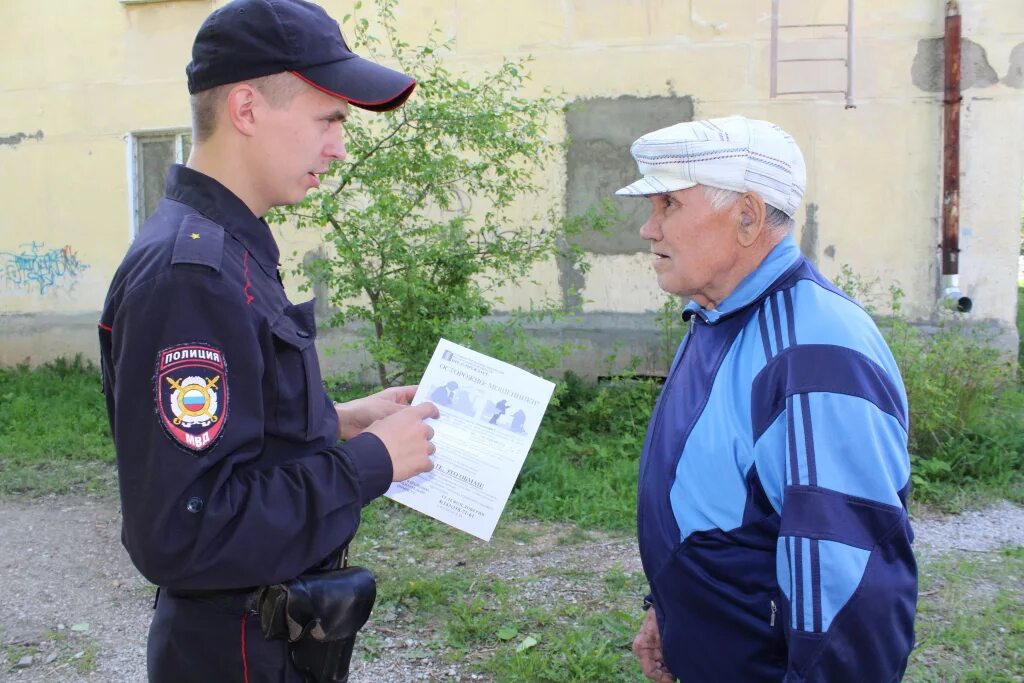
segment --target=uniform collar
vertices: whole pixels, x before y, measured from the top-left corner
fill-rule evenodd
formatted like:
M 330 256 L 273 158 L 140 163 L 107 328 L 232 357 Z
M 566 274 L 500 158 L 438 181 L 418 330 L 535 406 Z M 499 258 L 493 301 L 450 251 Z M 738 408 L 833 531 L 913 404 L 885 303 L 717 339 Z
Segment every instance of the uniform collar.
M 256 217 L 243 201 L 223 185 L 211 177 L 182 165 L 174 164 L 169 169 L 166 182 L 166 197 L 192 207 L 221 226 L 243 245 L 255 259 L 270 273 L 275 273 L 279 263 L 280 252 L 270 229 L 263 219 Z
M 788 234 L 768 255 L 755 270 L 745 277 L 740 283 L 720 304 L 716 309 L 705 309 L 695 302 L 691 300 L 683 310 L 683 320 L 688 320 L 696 313 L 707 322 L 713 324 L 721 318 L 746 306 L 760 297 L 771 285 L 800 259 L 801 253 L 792 236 Z

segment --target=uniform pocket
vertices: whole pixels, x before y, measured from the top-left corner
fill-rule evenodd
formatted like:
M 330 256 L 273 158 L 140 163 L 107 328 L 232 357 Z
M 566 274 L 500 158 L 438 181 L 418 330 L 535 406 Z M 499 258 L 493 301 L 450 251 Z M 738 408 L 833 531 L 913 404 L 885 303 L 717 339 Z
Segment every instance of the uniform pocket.
M 313 310 L 315 299 L 301 304 L 289 306 L 272 326 L 275 348 L 278 395 L 275 413 L 278 425 L 285 436 L 307 439 L 315 438 L 322 428 L 327 400 L 322 383 L 320 369 L 315 345 L 316 325 Z

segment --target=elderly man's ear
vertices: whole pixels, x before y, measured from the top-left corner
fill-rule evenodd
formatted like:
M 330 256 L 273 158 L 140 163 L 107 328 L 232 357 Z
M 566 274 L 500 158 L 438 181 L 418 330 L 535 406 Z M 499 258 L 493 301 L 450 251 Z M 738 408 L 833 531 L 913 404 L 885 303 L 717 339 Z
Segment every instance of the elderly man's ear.
M 737 239 L 742 247 L 750 247 L 758 241 L 764 232 L 764 222 L 766 211 L 763 199 L 755 193 L 747 192 L 742 195 L 738 202 L 739 207 L 739 224 L 737 232 Z

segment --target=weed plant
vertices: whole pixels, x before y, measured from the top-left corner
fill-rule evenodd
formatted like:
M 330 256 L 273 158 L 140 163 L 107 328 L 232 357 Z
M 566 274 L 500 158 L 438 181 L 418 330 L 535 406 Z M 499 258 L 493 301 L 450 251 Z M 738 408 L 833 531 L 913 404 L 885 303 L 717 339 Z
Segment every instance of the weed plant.
M 26 364 L 0 370 L 0 493 L 32 493 L 107 490 L 112 489 L 114 455 L 98 371 L 94 365 L 78 356 L 70 360 L 62 358 L 32 370 Z
M 904 679 L 905 683 L 928 683 L 950 681 L 965 683 L 1016 683 L 1024 672 L 1024 591 L 1020 580 L 1024 567 L 1024 547 L 1010 546 L 996 553 L 981 555 L 952 554 L 927 561 L 922 565 L 920 597 L 918 603 L 917 642 Z
M 952 510 L 977 501 L 978 497 L 1005 497 L 1015 500 L 1024 500 L 1024 389 L 1010 358 L 995 346 L 993 336 L 954 313 L 939 309 L 934 329 L 927 331 L 911 324 L 901 316 L 904 294 L 898 286 L 892 284 L 887 291 L 889 313 L 879 324 L 899 367 L 906 387 L 910 413 L 909 449 L 911 458 L 914 499 Z M 861 278 L 844 265 L 835 283 L 874 314 L 879 299 L 878 281 Z M 1019 307 L 1018 321 L 1024 316 Z
M 518 515 L 545 521 L 573 522 L 586 528 L 631 529 L 634 524 L 635 502 L 638 461 L 648 421 L 660 388 L 657 380 L 617 378 L 597 384 L 588 383 L 569 373 L 560 383 L 509 503 Z
M 948 485 L 971 487 L 983 482 L 1010 489 L 1024 471 L 1024 430 L 1020 421 L 1024 414 L 1024 394 L 1009 362 L 980 335 L 950 323 L 928 337 L 903 321 L 895 320 L 888 327 L 889 342 L 903 375 L 910 406 L 910 449 L 916 498 L 938 503 L 948 491 Z

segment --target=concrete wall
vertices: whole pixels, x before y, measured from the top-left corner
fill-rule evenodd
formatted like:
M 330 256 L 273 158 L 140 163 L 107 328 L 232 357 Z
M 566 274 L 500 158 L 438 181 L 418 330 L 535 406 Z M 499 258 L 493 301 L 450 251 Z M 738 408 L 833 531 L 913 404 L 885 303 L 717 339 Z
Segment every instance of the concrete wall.
M 769 99 L 771 0 L 521 0 L 513 5 L 492 0 L 402 0 L 399 15 L 402 34 L 416 44 L 435 22 L 454 43 L 450 66 L 473 75 L 499 64 L 503 57 L 533 56 L 531 94 L 550 87 L 574 104 L 553 131 L 572 138 L 564 163 L 546 169 L 547 201 L 574 211 L 634 177 L 627 146 L 639 134 L 677 121 L 738 113 L 774 121 L 792 133 L 806 153 L 809 180 L 796 238 L 829 277 L 846 264 L 863 277 L 899 285 L 907 294 L 904 311 L 921 320 L 933 317 L 938 289 L 942 141 L 941 44 L 945 3 L 940 0 L 855 0 L 854 108 L 845 108 L 842 95 L 792 95 Z M 3 0 L 0 15 L 6 36 L 0 47 L 0 204 L 0 363 L 37 362 L 78 349 L 95 358 L 93 327 L 107 284 L 130 239 L 129 132 L 189 126 L 184 74 L 192 38 L 201 21 L 219 3 L 206 0 L 128 3 L 111 0 L 77 0 L 67 3 Z M 976 304 L 970 318 L 1005 331 L 1004 344 L 1015 344 L 1016 281 L 1024 154 L 1024 7 L 1020 0 L 964 0 L 961 214 L 961 286 Z M 654 282 L 642 241 L 635 235 L 643 210 L 618 199 L 633 214 L 609 234 L 585 240 L 593 266 L 584 278 L 553 265 L 538 270 L 541 286 L 506 293 L 512 304 L 546 293 L 582 292 L 580 319 L 552 334 L 575 337 L 593 350 L 572 362 L 577 369 L 594 369 L 619 338 L 657 370 L 658 329 L 653 320 L 664 299 Z M 834 29 L 784 30 L 780 57 L 845 55 L 845 33 Z M 779 90 L 845 89 L 843 65 L 797 63 L 780 66 Z M 845 23 L 847 0 L 781 0 L 783 23 Z M 311 235 L 274 227 L 286 256 L 316 247 Z M 337 18 L 350 11 L 351 1 L 322 2 Z

